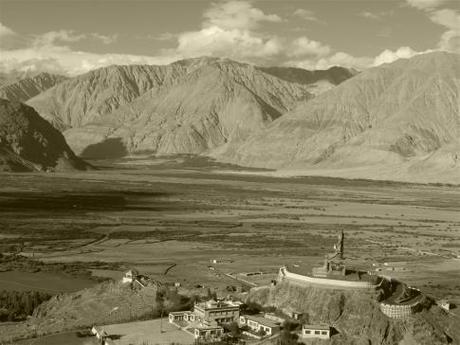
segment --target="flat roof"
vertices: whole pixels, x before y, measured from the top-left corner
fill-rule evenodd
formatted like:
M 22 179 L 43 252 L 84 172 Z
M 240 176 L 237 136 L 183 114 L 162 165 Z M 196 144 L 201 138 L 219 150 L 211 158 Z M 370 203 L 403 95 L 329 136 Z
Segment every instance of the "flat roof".
M 213 330 L 224 329 L 220 326 L 203 326 L 199 325 L 199 326 L 194 327 L 194 329 L 203 330 Z
M 330 330 L 330 326 L 328 325 L 311 325 L 305 324 L 301 327 L 304 329 L 315 330 Z
M 228 308 L 238 308 L 239 310 L 239 305 L 235 305 L 233 302 L 229 301 L 217 301 L 211 300 L 204 302 L 196 303 L 195 306 L 205 309 L 218 309 L 223 308 L 221 309 Z
M 191 311 L 178 311 L 174 312 L 170 312 L 169 314 L 176 315 L 183 315 L 181 314 L 191 313 Z
M 279 323 L 277 323 L 270 319 L 266 318 L 261 314 L 257 315 L 241 315 L 247 319 L 258 322 L 258 323 L 268 327 L 274 328 L 275 327 L 279 327 Z

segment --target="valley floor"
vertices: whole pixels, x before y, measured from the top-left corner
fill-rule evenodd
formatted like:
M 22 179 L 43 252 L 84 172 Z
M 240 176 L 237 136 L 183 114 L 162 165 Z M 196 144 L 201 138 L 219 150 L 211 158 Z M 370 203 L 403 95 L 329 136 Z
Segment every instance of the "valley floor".
M 21 254 L 46 263 L 77 263 L 83 267 L 103 263 L 112 263 L 114 268 L 91 270 L 95 276 L 118 278 L 122 270 L 134 267 L 143 273 L 161 281 L 177 282 L 188 291 L 208 289 L 224 296 L 232 288 L 245 290 L 252 286 L 266 284 L 273 278 L 281 265 L 296 264 L 313 267 L 322 263 L 325 254 L 331 252 L 339 230 L 345 231 L 345 256 L 350 265 L 369 270 L 380 269 L 380 274 L 395 276 L 437 298 L 446 298 L 460 303 L 460 187 L 318 177 L 283 177 L 222 173 L 234 171 L 233 167 L 189 157 L 172 158 L 93 162 L 100 170 L 81 173 L 2 174 L 0 180 L 0 249 L 4 252 L 20 249 Z M 16 279 L 10 274 L 8 284 L 0 284 L 0 289 L 14 289 L 24 277 Z M 246 276 L 245 272 L 264 272 L 259 276 Z

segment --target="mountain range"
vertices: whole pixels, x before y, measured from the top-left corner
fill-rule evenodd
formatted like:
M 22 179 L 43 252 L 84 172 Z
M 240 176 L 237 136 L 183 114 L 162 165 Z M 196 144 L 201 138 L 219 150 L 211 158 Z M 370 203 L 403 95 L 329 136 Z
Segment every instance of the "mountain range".
M 56 171 L 85 170 L 91 167 L 75 155 L 66 142 L 62 134 L 49 123 L 37 114 L 34 109 L 22 103 L 8 101 L 10 100 L 0 99 L 0 171 L 47 171 L 51 170 Z
M 44 72 L 32 76 L 19 79 L 20 80 L 11 81 L 0 86 L 0 97 L 11 101 L 24 102 L 46 90 L 67 79 L 65 76 L 57 75 Z
M 268 73 L 261 68 L 227 59 L 205 57 L 180 61 L 164 66 L 112 66 L 96 70 L 61 83 L 28 101 L 39 113 L 63 131 L 72 148 L 85 157 L 106 156 L 116 156 L 124 154 L 148 151 L 160 154 L 193 153 L 197 154 L 207 152 L 230 142 L 240 141 L 259 131 L 294 107 L 296 103 L 314 97 L 309 91 L 312 84 L 319 81 L 321 77 L 311 77 L 311 85 L 304 79 L 303 83 L 292 82 L 275 74 L 283 74 L 281 70 L 274 70 Z M 333 76 L 326 83 L 337 83 L 344 79 Z
M 245 166 L 276 169 L 278 175 L 323 175 L 360 178 L 455 182 L 460 179 L 460 122 L 459 107 L 460 61 L 458 53 L 432 52 L 378 66 L 361 72 L 338 67 L 323 71 L 311 71 L 288 67 L 260 67 L 221 58 L 207 57 L 183 60 L 162 66 L 135 65 L 105 67 L 65 80 L 56 78 L 53 86 L 27 100 L 28 104 L 63 133 L 70 146 L 80 156 L 90 158 L 110 158 L 139 153 L 170 154 L 187 153 L 209 155 L 219 160 Z
M 460 60 L 457 54 L 435 52 L 416 56 L 410 59 L 403 59 L 366 70 L 311 100 L 303 102 L 259 133 L 255 134 L 239 145 L 231 146 L 216 155 L 219 159 L 245 166 L 265 167 L 284 171 L 284 175 L 309 174 L 350 177 L 409 180 L 413 178 L 418 181 L 460 181 L 460 114 L 459 110 Z

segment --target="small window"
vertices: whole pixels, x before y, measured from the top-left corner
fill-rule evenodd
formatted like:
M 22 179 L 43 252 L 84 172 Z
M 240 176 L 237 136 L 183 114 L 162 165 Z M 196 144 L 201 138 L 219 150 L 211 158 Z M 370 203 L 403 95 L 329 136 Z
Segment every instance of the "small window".
M 320 331 L 315 331 L 315 334 L 318 335 L 320 334 Z
M 309 330 L 304 330 L 304 334 L 311 334 L 311 331 Z
M 323 335 L 327 335 L 327 331 L 322 331 L 321 334 Z

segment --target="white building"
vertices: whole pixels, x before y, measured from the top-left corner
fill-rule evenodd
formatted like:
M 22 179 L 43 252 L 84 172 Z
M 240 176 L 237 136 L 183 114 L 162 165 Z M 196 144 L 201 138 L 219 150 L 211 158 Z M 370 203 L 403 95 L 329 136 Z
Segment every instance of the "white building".
M 308 325 L 304 324 L 302 328 L 301 338 L 305 339 L 314 338 L 325 339 L 329 339 L 330 337 L 331 330 L 330 326 L 326 325 Z
M 124 275 L 122 279 L 122 283 L 132 283 L 138 277 L 139 273 L 137 270 L 131 269 L 124 273 Z
M 217 325 L 210 326 L 200 325 L 194 329 L 194 338 L 198 340 L 216 341 L 220 341 L 223 334 L 223 328 Z
M 193 322 L 196 320 L 195 315 L 193 312 L 189 311 L 181 311 L 177 312 L 170 312 L 169 315 L 169 322 L 172 323 L 176 323 L 180 321 Z
M 240 326 L 247 326 L 252 332 L 257 333 L 263 333 L 263 335 L 270 336 L 280 331 L 280 323 L 264 317 L 261 313 L 257 315 L 244 315 L 240 316 L 239 321 Z
M 439 307 L 447 311 L 450 311 L 448 310 L 452 309 L 452 305 L 449 301 L 445 300 L 439 300 L 436 302 Z

